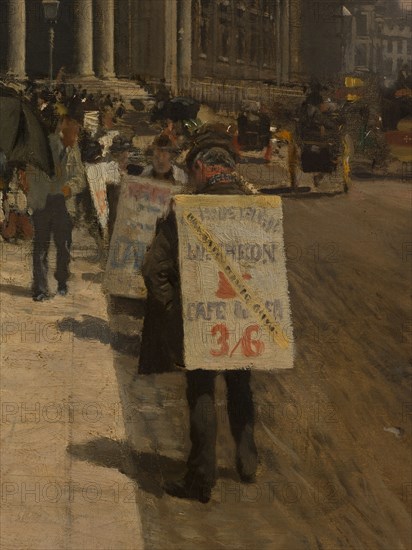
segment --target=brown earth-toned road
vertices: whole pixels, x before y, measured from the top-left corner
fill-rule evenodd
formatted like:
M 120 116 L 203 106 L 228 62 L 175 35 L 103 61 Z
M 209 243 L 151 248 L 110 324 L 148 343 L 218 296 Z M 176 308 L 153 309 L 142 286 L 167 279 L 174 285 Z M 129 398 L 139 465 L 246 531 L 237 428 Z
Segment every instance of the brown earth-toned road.
M 381 180 L 356 183 L 346 196 L 284 199 L 284 226 L 289 285 L 296 346 L 295 368 L 287 372 L 253 373 L 252 380 L 256 410 L 256 437 L 261 460 L 256 485 L 240 484 L 234 468 L 234 452 L 226 412 L 223 380 L 217 382 L 219 480 L 208 504 L 173 499 L 162 492 L 162 481 L 183 471 L 189 444 L 184 374 L 135 376 L 139 321 L 111 308 L 108 314 L 101 288 L 101 269 L 90 241 L 76 231 L 71 296 L 36 305 L 29 298 L 30 259 L 3 242 L 1 283 L 2 487 L 1 549 L 147 549 L 206 550 L 221 548 L 246 550 L 355 549 L 409 550 L 412 546 L 411 514 L 412 504 L 412 410 L 411 375 L 412 320 L 411 299 L 412 257 L 411 184 L 406 182 Z M 30 329 L 34 319 L 40 324 L 38 339 Z

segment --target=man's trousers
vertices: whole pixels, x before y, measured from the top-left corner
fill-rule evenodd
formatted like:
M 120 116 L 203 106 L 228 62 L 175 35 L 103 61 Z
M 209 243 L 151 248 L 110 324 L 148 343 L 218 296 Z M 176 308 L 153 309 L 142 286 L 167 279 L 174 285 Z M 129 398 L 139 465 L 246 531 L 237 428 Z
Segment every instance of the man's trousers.
M 33 257 L 33 296 L 41 293 L 48 294 L 48 253 L 52 234 L 56 249 L 56 269 L 54 275 L 58 283 L 58 288 L 65 288 L 69 275 L 70 251 L 72 240 L 72 229 L 73 225 L 65 203 L 65 197 L 61 194 L 48 195 L 44 209 L 38 209 L 33 212 L 34 234 Z
M 188 471 L 186 475 L 186 481 L 189 485 L 214 487 L 216 479 L 216 440 L 217 424 L 214 397 L 214 387 L 217 371 L 197 370 L 186 372 L 187 384 L 187 397 L 190 410 L 190 437 L 192 446 L 187 463 Z M 254 408 L 250 386 L 250 370 L 223 371 L 227 387 L 227 408 L 231 432 L 234 438 L 236 446 L 236 466 L 241 477 L 252 477 L 256 474 L 257 460 L 257 452 L 254 440 Z

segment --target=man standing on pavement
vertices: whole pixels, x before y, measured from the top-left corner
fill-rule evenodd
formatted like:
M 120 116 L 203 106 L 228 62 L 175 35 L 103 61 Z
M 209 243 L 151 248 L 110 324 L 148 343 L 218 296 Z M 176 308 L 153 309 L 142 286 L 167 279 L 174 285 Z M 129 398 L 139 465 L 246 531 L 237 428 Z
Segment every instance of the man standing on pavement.
M 162 133 L 161 135 L 157 136 L 153 143 L 153 154 L 152 163 L 145 167 L 140 177 L 152 177 L 155 179 L 172 181 L 173 183 L 180 184 L 186 183 L 187 177 L 183 170 L 174 164 L 173 160 L 176 155 L 177 150 L 170 137 Z
M 142 271 L 148 291 L 147 307 L 143 333 L 140 367 L 152 364 L 153 371 L 170 370 L 177 366 L 183 366 L 183 326 L 178 255 L 178 240 L 175 214 L 172 210 L 166 218 L 158 224 L 156 237 L 146 255 Z M 178 498 L 196 499 L 204 503 L 210 499 L 212 489 L 216 482 L 216 437 L 217 423 L 214 402 L 214 387 L 217 371 L 203 370 L 200 364 L 199 369 L 186 372 L 187 396 L 190 412 L 190 437 L 192 446 L 187 462 L 187 472 L 181 480 L 166 483 L 164 488 L 167 493 Z M 210 194 L 233 195 L 250 193 L 235 172 L 235 155 L 232 148 L 230 136 L 214 129 L 204 128 L 187 156 L 190 181 L 198 194 Z M 236 466 L 242 482 L 254 482 L 257 468 L 257 451 L 254 439 L 254 408 L 250 383 L 250 370 L 223 371 L 227 386 L 228 411 L 231 431 L 236 444 Z
M 187 177 L 184 171 L 173 163 L 176 151 L 170 139 L 164 135 L 158 135 L 152 145 L 153 152 L 152 163 L 148 165 L 142 170 L 140 166 L 128 165 L 127 170 L 130 175 L 136 175 L 147 180 L 152 180 L 154 184 L 158 183 L 172 186 L 176 192 L 182 193 L 182 186 L 187 183 Z M 145 300 L 141 298 L 129 298 L 111 295 L 109 304 L 110 322 L 111 327 L 118 333 L 115 342 L 116 349 L 136 349 L 136 333 L 140 335 L 145 308 Z M 109 209 L 109 217 L 111 208 L 113 220 L 117 218 L 116 211 L 120 193 L 120 186 L 116 186 L 118 190 L 116 201 L 112 200 Z M 120 319 L 127 314 L 127 328 Z M 133 335 L 130 339 L 123 336 L 126 332 Z M 126 220 L 120 220 L 115 223 L 126 223 Z M 135 171 L 135 167 L 141 169 Z M 136 211 L 136 217 L 140 214 Z M 122 326 L 122 332 L 118 329 Z M 140 372 L 143 373 L 143 366 Z
M 27 172 L 27 178 L 29 185 L 29 191 L 28 202 L 33 211 L 34 235 L 33 258 L 33 280 L 32 293 L 34 301 L 43 301 L 49 298 L 48 283 L 48 253 L 52 234 L 56 248 L 56 269 L 54 274 L 58 284 L 57 294 L 64 296 L 68 293 L 67 281 L 69 277 L 70 250 L 72 238 L 73 219 L 75 215 L 75 196 L 84 190 L 86 182 L 80 151 L 78 145 L 79 123 L 75 120 L 66 115 L 61 118 L 55 133 L 49 136 L 50 145 L 53 157 L 55 173 L 51 179 L 44 173 L 34 168 L 29 166 Z

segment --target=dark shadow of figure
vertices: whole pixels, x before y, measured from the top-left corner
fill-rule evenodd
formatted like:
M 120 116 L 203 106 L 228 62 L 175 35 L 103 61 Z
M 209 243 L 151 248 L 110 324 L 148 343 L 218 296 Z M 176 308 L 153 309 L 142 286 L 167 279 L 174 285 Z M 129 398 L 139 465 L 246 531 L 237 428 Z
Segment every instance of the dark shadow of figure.
M 6 284 L 0 284 L 0 293 L 3 293 L 18 297 L 29 297 L 31 296 L 31 292 L 29 288 L 19 286 L 11 284 L 10 285 Z
M 141 490 L 160 498 L 164 492 L 162 486 L 165 479 L 171 478 L 181 475 L 185 468 L 185 461 L 176 459 L 153 452 L 137 452 L 125 441 L 117 441 L 104 437 L 81 444 L 72 444 L 68 446 L 67 452 L 76 459 L 86 461 L 104 467 L 117 469 L 136 483 Z M 219 472 L 220 477 L 237 481 L 235 474 L 228 469 L 222 468 Z
M 101 272 L 95 273 L 83 273 L 82 276 L 82 280 L 96 284 L 102 284 L 104 279 L 104 273 L 102 270 Z
M 96 317 L 87 315 L 83 315 L 82 322 L 71 317 L 64 318 L 56 323 L 61 332 L 72 332 L 78 339 L 95 340 L 104 344 L 110 344 L 114 350 L 129 355 L 138 357 L 140 349 L 140 337 L 126 335 L 109 326 L 108 322 L 103 319 Z

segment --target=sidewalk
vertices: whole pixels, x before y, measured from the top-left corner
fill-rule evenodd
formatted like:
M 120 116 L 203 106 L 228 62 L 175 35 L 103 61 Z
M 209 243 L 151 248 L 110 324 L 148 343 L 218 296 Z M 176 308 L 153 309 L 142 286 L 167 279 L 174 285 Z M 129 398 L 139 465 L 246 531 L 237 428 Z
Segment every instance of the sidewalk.
M 31 246 L 0 243 L 1 272 L 0 287 L 0 306 L 1 340 L 0 362 L 2 414 L 1 423 L 1 466 L 2 474 L 1 548 L 5 550 L 42 549 L 93 549 L 140 550 L 143 546 L 140 520 L 133 483 L 116 469 L 77 459 L 73 450 L 99 437 L 121 442 L 125 440 L 124 422 L 109 340 L 106 300 L 101 291 L 101 270 L 96 246 L 89 236 L 75 229 L 71 268 L 73 274 L 69 282 L 69 296 L 57 296 L 43 304 L 31 301 Z M 52 251 L 50 261 L 50 278 L 53 272 L 54 255 Z M 54 291 L 55 280 L 49 282 Z

